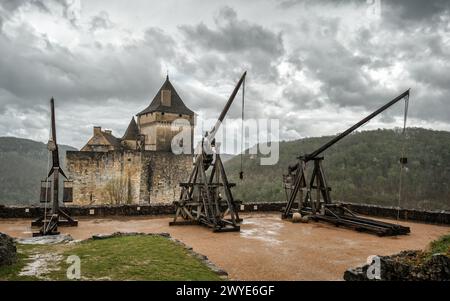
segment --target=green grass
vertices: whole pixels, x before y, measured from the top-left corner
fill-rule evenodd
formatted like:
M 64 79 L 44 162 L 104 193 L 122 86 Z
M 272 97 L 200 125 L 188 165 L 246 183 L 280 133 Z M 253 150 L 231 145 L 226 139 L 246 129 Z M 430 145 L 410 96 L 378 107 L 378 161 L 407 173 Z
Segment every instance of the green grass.
M 27 262 L 27 257 L 29 257 L 25 254 L 21 254 L 19 253 L 17 257 L 17 261 L 15 264 L 8 266 L 4 266 L 0 268 L 0 280 L 12 280 L 10 281 L 17 280 L 38 280 L 38 278 L 21 276 L 18 275 Z
M 450 234 L 446 235 L 445 235 L 434 241 L 430 243 L 430 252 L 431 254 L 442 253 L 446 254 L 450 256 Z
M 183 247 L 164 237 L 159 236 L 139 235 L 117 237 L 99 240 L 88 240 L 77 244 L 67 245 L 32 246 L 26 245 L 17 245 L 19 256 L 17 263 L 8 267 L 0 268 L 0 280 L 40 280 L 35 277 L 25 277 L 17 275 L 29 261 L 28 257 L 35 253 L 57 253 L 63 255 L 62 260 L 58 263 L 59 269 L 43 276 L 51 280 L 67 280 L 66 271 L 69 266 L 66 260 L 69 255 L 78 255 L 81 260 L 81 274 L 82 280 L 221 280 L 220 276 L 215 273 L 200 260 L 192 255 Z
M 0 267 L 0 281 L 7 280 L 40 280 L 36 277 L 26 276 L 19 276 L 20 271 L 30 262 L 29 256 L 30 256 L 38 252 L 43 252 L 46 247 L 39 245 L 17 245 L 17 260 L 14 264 L 7 266 Z

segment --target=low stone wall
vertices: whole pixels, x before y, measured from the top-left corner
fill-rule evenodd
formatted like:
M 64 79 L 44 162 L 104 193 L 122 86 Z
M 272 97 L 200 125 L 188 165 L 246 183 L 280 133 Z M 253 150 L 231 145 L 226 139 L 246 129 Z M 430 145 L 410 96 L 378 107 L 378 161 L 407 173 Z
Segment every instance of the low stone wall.
M 435 224 L 450 224 L 450 211 L 429 211 L 409 209 L 400 209 L 393 207 L 385 207 L 373 205 L 355 204 L 347 203 L 348 208 L 354 212 L 360 214 L 379 217 L 394 218 L 396 219 L 398 215 L 401 220 L 419 221 L 421 222 Z
M 162 215 L 174 214 L 174 206 L 166 204 L 155 204 L 153 205 L 107 205 L 85 206 L 71 206 L 63 207 L 63 210 L 73 217 L 86 216 L 95 216 L 99 217 L 112 216 L 117 216 Z M 0 218 L 36 218 L 43 215 L 44 211 L 44 207 L 6 206 L 0 206 Z
M 175 210 L 174 206 L 169 204 L 154 204 L 152 205 L 104 205 L 86 206 L 72 205 L 64 207 L 62 209 L 70 215 L 75 217 L 80 216 L 97 216 L 101 217 L 110 216 L 118 216 L 163 215 L 170 215 L 174 214 Z M 0 205 L 0 218 L 36 218 L 44 214 L 44 206 L 6 206 Z M 258 211 L 263 212 L 280 211 L 284 205 L 284 203 L 274 203 L 247 203 L 240 206 L 240 211 L 247 212 Z
M 134 216 L 157 215 L 173 215 L 175 206 L 167 204 L 154 204 L 152 205 L 107 205 L 85 206 L 67 206 L 64 210 L 72 216 L 95 216 L 99 217 L 112 216 Z M 407 209 L 401 209 L 399 215 L 401 220 L 405 220 L 416 221 L 435 224 L 445 224 L 450 225 L 450 212 L 446 211 L 426 211 Z M 41 216 L 44 211 L 43 207 L 5 206 L 0 206 L 0 218 L 35 218 Z M 393 218 L 397 218 L 398 210 L 393 207 L 384 207 L 372 205 L 352 204 L 348 203 L 349 208 L 356 213 L 376 217 Z M 239 208 L 241 212 L 280 212 L 286 203 L 274 202 L 256 202 L 254 203 L 245 203 Z

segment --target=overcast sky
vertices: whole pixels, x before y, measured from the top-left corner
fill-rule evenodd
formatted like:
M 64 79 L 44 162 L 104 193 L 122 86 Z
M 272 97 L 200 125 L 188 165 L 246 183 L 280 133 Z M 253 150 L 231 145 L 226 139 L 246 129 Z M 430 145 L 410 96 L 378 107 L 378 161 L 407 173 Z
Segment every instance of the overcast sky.
M 116 136 L 122 136 L 131 117 L 146 107 L 164 81 L 168 69 L 171 80 L 188 107 L 206 118 L 216 118 L 242 72 L 248 70 L 246 93 L 246 116 L 254 118 L 280 118 L 280 140 L 338 133 L 408 88 L 412 88 L 410 103 L 409 125 L 450 131 L 450 1 L 394 0 L 355 0 L 351 1 L 303 0 L 218 1 L 206 0 L 151 1 L 143 0 L 0 0 L 0 136 L 16 136 L 45 142 L 48 138 L 48 99 L 54 95 L 57 107 L 59 142 L 80 148 L 90 138 L 93 124 L 111 129 Z M 395 108 L 367 125 L 364 129 L 402 127 L 402 105 L 398 104 Z M 236 103 L 229 117 L 239 117 L 240 105 Z

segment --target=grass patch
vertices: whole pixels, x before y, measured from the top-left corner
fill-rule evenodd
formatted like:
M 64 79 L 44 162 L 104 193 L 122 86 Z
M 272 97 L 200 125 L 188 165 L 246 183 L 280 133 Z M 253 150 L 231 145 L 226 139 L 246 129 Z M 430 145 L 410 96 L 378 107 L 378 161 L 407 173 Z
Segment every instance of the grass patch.
M 430 248 L 429 246 L 430 251 L 429 251 L 431 254 L 442 253 L 449 255 L 450 255 L 450 234 L 446 235 L 445 235 L 434 241 L 430 243 Z
M 26 280 L 24 281 L 33 280 L 39 280 L 39 277 L 21 276 L 19 275 L 23 268 L 31 261 L 29 258 L 32 255 L 38 252 L 42 252 L 38 249 L 44 249 L 44 246 L 36 245 L 17 245 L 17 260 L 14 264 L 7 266 L 0 267 L 0 281 L 8 280 L 15 281 Z
M 82 280 L 221 280 L 220 276 L 215 273 L 199 259 L 193 256 L 183 247 L 164 237 L 145 235 L 123 236 L 97 240 L 88 240 L 80 243 L 68 245 L 64 244 L 43 246 L 17 245 L 19 254 L 17 263 L 8 267 L 0 267 L 0 280 L 40 280 L 36 277 L 19 276 L 20 271 L 30 262 L 29 257 L 36 253 L 41 254 L 49 253 L 62 255 L 62 259 L 58 264 L 59 270 L 53 271 L 43 275 L 46 279 L 55 280 L 67 280 L 66 273 L 69 264 L 65 262 L 69 255 L 78 255 L 81 260 L 81 274 Z
M 34 277 L 27 277 L 19 276 L 20 271 L 21 271 L 26 264 L 27 262 L 27 258 L 28 258 L 27 254 L 19 253 L 17 255 L 17 259 L 16 263 L 12 264 L 12 265 L 0 267 L 0 280 L 38 280 L 38 278 Z

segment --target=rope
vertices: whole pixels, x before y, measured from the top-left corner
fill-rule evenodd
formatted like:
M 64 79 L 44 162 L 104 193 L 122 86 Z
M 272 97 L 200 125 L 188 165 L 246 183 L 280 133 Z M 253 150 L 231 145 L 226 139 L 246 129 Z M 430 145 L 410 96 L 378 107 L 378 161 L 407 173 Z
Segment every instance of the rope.
M 239 174 L 240 180 L 243 180 L 243 155 L 245 151 L 244 140 L 244 136 L 245 132 L 244 127 L 244 109 L 245 89 L 245 77 L 243 81 L 242 92 L 242 100 L 241 119 L 241 151 L 240 162 L 240 172 Z
M 405 149 L 407 134 L 407 119 L 409 104 L 409 94 L 408 94 L 405 99 L 404 119 L 402 135 L 403 135 L 403 139 L 401 149 L 400 167 L 399 184 L 398 201 L 397 220 L 401 219 L 400 218 L 400 208 L 402 200 L 403 175 L 405 167 L 406 162 L 404 162 L 405 158 Z

